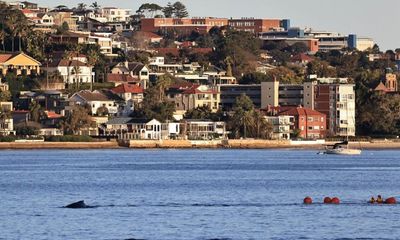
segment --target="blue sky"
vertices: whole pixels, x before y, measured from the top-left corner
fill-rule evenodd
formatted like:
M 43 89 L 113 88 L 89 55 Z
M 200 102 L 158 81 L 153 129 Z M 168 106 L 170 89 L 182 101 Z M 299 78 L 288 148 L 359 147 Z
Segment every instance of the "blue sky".
M 292 26 L 311 27 L 317 30 L 327 30 L 339 32 L 344 34 L 355 33 L 361 36 L 366 36 L 374 38 L 382 50 L 400 48 L 400 33 L 397 29 L 397 10 L 400 9 L 400 0 L 247 0 L 243 1 L 231 0 L 181 0 L 188 8 L 191 16 L 251 17 L 276 18 L 291 18 Z M 96 0 L 102 6 L 114 6 L 136 10 L 141 4 L 146 2 L 155 3 L 162 5 L 167 5 L 168 0 L 143 1 L 115 0 Z M 76 6 L 80 1 L 89 5 L 94 1 L 72 0 L 32 0 L 46 6 L 53 7 L 59 4 L 64 4 L 70 6 Z

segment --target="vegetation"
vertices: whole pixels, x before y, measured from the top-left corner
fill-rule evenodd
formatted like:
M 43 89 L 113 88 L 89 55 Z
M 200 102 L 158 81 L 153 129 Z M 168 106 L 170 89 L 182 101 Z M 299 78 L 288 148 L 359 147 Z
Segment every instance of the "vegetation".
M 64 118 L 61 123 L 61 127 L 63 130 L 65 134 L 73 135 L 74 134 L 78 134 L 79 130 L 86 128 L 92 127 L 93 123 L 87 109 L 81 106 L 74 106 L 72 110 L 68 112 Z
M 233 114 L 228 124 L 231 135 L 230 137 L 235 138 L 253 138 L 266 139 L 270 138 L 272 127 L 266 120 L 261 112 L 256 110 L 253 103 L 249 97 L 245 95 L 242 95 L 236 99 L 235 105 L 233 109 Z

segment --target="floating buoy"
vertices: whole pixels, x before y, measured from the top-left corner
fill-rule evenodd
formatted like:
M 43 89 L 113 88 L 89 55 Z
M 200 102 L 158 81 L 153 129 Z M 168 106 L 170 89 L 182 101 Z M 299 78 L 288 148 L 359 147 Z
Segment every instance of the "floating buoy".
M 325 205 L 326 204 L 331 204 L 332 203 L 332 199 L 329 197 L 325 197 L 323 201 Z
M 334 204 L 340 204 L 340 199 L 336 197 L 334 197 L 333 199 L 332 197 L 331 203 Z
M 305 199 L 304 197 L 303 203 L 306 204 L 312 204 L 312 198 L 310 197 L 306 197 Z
M 396 204 L 397 203 L 396 198 L 392 197 L 388 198 L 387 198 L 384 203 L 387 204 Z

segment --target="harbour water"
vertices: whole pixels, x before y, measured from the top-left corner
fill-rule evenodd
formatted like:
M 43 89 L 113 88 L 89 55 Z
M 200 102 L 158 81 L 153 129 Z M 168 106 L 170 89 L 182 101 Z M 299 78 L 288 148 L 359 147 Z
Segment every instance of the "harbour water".
M 318 155 L 316 151 L 284 150 L 65 150 L 47 150 L 13 151 L 1 151 L 0 158 L 0 239 L 204 239 L 398 239 L 400 235 L 399 221 L 400 205 L 370 205 L 366 203 L 371 196 L 378 195 L 400 197 L 400 151 L 364 151 L 361 156 L 340 156 Z M 63 206 L 82 199 L 94 208 L 80 209 L 68 209 Z M 340 197 L 342 205 L 321 205 L 324 196 Z M 316 204 L 306 206 L 301 203 L 305 196 L 312 196 Z

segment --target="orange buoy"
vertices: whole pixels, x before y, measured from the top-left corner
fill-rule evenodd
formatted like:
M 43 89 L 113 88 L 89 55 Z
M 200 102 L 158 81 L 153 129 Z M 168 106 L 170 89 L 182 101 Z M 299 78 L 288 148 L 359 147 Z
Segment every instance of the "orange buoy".
M 325 205 L 326 204 L 331 204 L 332 203 L 332 199 L 329 197 L 325 197 L 323 201 Z
M 306 204 L 312 204 L 312 198 L 310 197 L 306 197 L 305 199 L 304 197 L 303 203 Z
M 340 199 L 336 197 L 334 197 L 333 199 L 332 197 L 331 203 L 334 204 L 340 204 Z
M 396 198 L 392 197 L 388 198 L 387 198 L 384 203 L 387 204 L 396 204 L 397 203 Z

